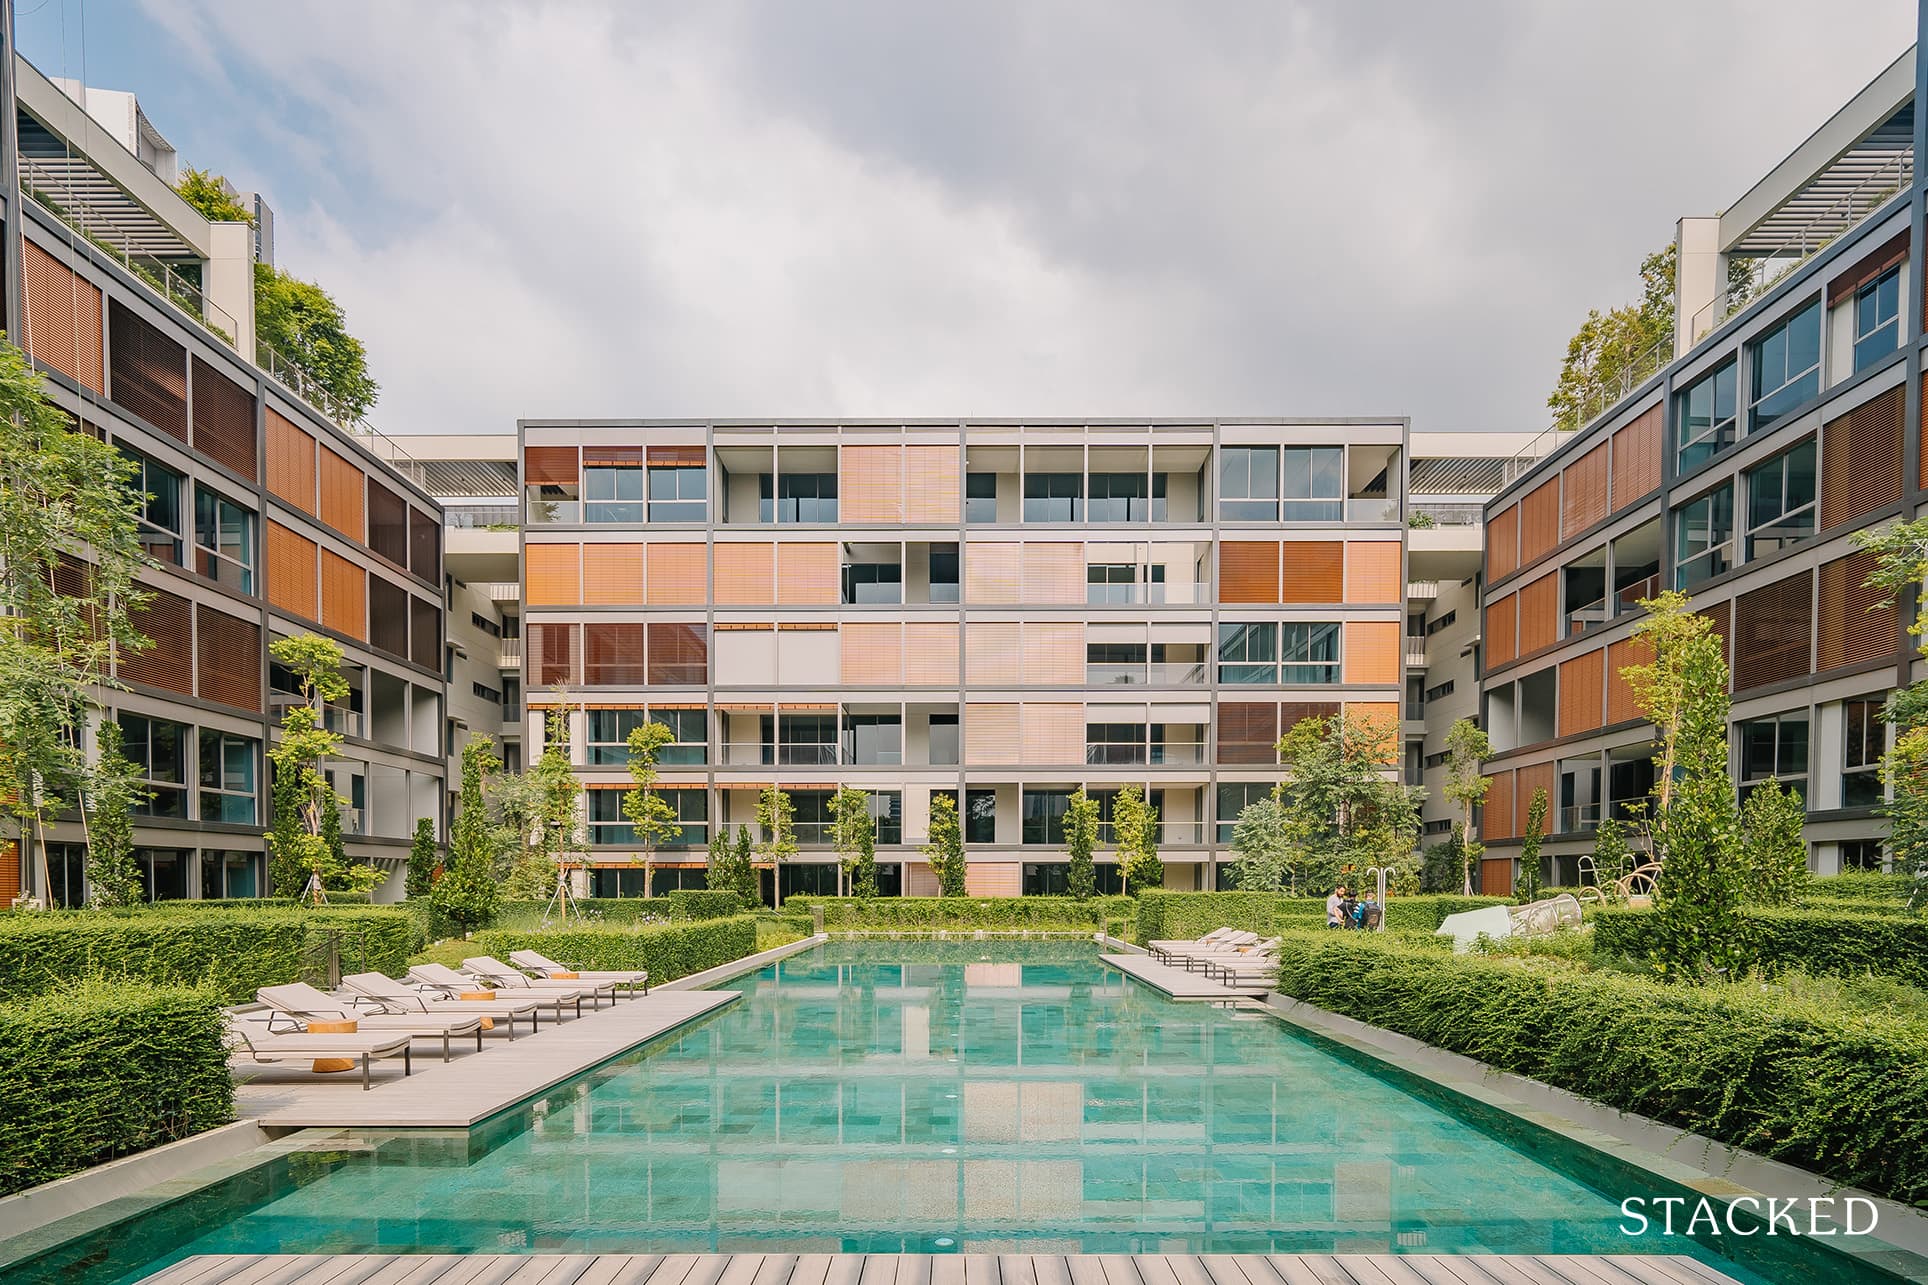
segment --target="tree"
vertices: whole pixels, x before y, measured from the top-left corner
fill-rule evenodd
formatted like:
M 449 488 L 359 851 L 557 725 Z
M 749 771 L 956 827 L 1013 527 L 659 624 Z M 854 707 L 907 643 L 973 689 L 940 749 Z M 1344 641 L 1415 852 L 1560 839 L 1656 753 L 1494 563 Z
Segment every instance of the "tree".
M 1418 827 L 1415 793 L 1391 776 L 1400 756 L 1397 722 L 1344 713 L 1301 720 L 1280 739 L 1277 748 L 1288 774 L 1278 794 L 1286 813 L 1294 887 L 1309 893 L 1335 888 L 1343 871 L 1382 866 L 1412 865 Z
M 773 784 L 763 789 L 758 798 L 755 814 L 761 836 L 756 848 L 757 854 L 771 865 L 773 882 L 777 890 L 778 903 L 781 903 L 781 868 L 784 863 L 797 857 L 798 848 L 794 831 L 794 806 L 789 794 Z
M 659 757 L 662 747 L 675 739 L 675 732 L 664 723 L 652 720 L 633 729 L 627 740 L 627 766 L 633 785 L 623 796 L 622 809 L 633 830 L 644 870 L 645 893 L 649 890 L 656 849 L 682 836 L 682 829 L 674 809 L 657 790 Z
M 1691 611 L 1688 596 L 1674 590 L 1637 603 L 1648 614 L 1635 625 L 1631 635 L 1650 657 L 1646 663 L 1622 667 L 1620 675 L 1630 688 L 1637 709 L 1656 726 L 1658 748 L 1654 756 L 1656 813 L 1665 811 L 1669 807 L 1679 764 L 1683 720 L 1696 695 L 1688 686 L 1688 655 L 1712 630 L 1712 621 Z
M 1286 809 L 1277 797 L 1267 796 L 1245 806 L 1234 823 L 1231 845 L 1238 856 L 1234 867 L 1237 887 L 1240 891 L 1274 892 L 1284 890 L 1296 875 L 1292 862 L 1291 833 Z
M 1911 904 L 1919 900 L 1928 884 L 1928 678 L 1893 692 L 1884 707 L 1884 718 L 1896 728 L 1892 746 L 1882 757 L 1882 777 L 1889 796 L 1881 811 L 1889 821 L 1888 853 L 1895 871 L 1912 876 Z M 1898 522 L 1854 534 L 1855 543 L 1876 556 L 1875 570 L 1864 583 L 1885 593 L 1881 607 L 1893 607 L 1903 595 L 1913 593 L 1928 576 L 1928 517 L 1906 522 Z M 1907 630 L 1917 640 L 1919 653 L 1928 658 L 1928 614 L 1918 613 Z
M 1536 789 L 1530 799 L 1520 853 L 1520 879 L 1516 889 L 1517 899 L 1527 902 L 1538 900 L 1543 885 L 1541 875 L 1541 849 L 1548 809 L 1548 797 L 1545 789 Z
M 1808 881 L 1807 848 L 1804 836 L 1805 802 L 1799 790 L 1784 789 L 1775 777 L 1755 786 L 1739 809 L 1744 873 L 1743 900 L 1767 906 L 1791 906 Z
M 72 807 L 87 772 L 79 730 L 98 713 L 102 691 L 119 687 L 110 670 L 114 654 L 128 658 L 151 644 L 133 624 L 133 615 L 152 598 L 133 578 L 147 562 L 138 533 L 146 498 L 135 487 L 135 466 L 115 448 L 89 434 L 42 395 L 40 377 L 17 347 L 0 339 L 0 801 L 40 894 L 49 888 L 43 830 L 46 817 Z
M 1099 825 L 1099 804 L 1081 788 L 1070 797 L 1064 819 L 1064 829 L 1067 857 L 1067 893 L 1075 899 L 1083 902 L 1093 895 L 1096 886 L 1093 856 Z
M 1125 891 L 1134 894 L 1141 886 L 1160 887 L 1163 881 L 1163 867 L 1158 855 L 1159 829 L 1159 810 L 1149 805 L 1134 784 L 1121 789 L 1113 804 L 1113 824 L 1122 883 Z
M 1463 854 L 1465 846 L 1464 831 L 1456 820 L 1448 837 L 1425 847 L 1421 855 L 1421 866 L 1418 878 L 1420 892 L 1427 893 L 1450 893 L 1462 890 L 1462 882 L 1468 864 Z
M 289 707 L 283 718 L 280 738 L 268 752 L 274 780 L 273 796 L 277 809 L 266 836 L 271 854 L 271 874 L 276 895 L 301 897 L 315 880 L 320 887 L 367 891 L 381 882 L 384 874 L 372 865 L 351 866 L 345 862 L 339 810 L 342 800 L 325 773 L 324 764 L 340 748 L 340 737 L 323 726 L 323 707 L 348 695 L 348 683 L 341 673 L 342 653 L 337 643 L 317 635 L 304 634 L 276 640 L 269 645 L 270 655 L 292 673 L 302 702 Z
M 728 829 L 719 823 L 709 842 L 709 869 L 707 875 L 708 886 L 713 889 L 736 892 L 746 908 L 762 904 L 760 884 L 750 853 L 748 831 L 742 828 L 737 831 L 737 842 L 733 844 Z
M 253 225 L 255 221 L 251 212 L 236 196 L 224 176 L 187 166 L 182 170 L 174 188 L 184 201 L 211 222 L 241 222 Z
M 754 863 L 753 835 L 747 826 L 739 826 L 736 832 L 733 858 L 741 874 L 740 894 L 744 897 L 746 905 L 755 906 L 763 904 L 761 879 Z M 772 889 L 774 894 L 776 886 L 776 875 L 772 873 Z
M 1483 762 L 1491 753 L 1490 740 L 1486 733 L 1469 719 L 1461 718 L 1452 725 L 1445 739 L 1447 773 L 1443 791 L 1448 799 L 1459 806 L 1462 815 L 1457 828 L 1459 854 L 1461 861 L 1461 890 L 1464 895 L 1472 895 L 1474 868 L 1484 848 L 1476 836 L 1475 813 L 1486 797 L 1490 782 L 1483 772 Z
M 426 816 L 417 819 L 408 860 L 405 884 L 405 894 L 410 899 L 427 897 L 431 890 L 439 860 L 433 829 L 433 821 Z
M 91 905 L 107 908 L 139 904 L 145 897 L 145 885 L 134 857 L 131 812 L 136 803 L 151 798 L 152 792 L 140 782 L 136 767 L 122 753 L 122 732 L 116 721 L 102 721 L 97 733 L 97 756 L 84 797 L 87 849 L 86 871 Z
M 380 386 L 368 372 L 365 348 L 346 328 L 343 312 L 335 300 L 318 285 L 292 277 L 265 263 L 255 264 L 255 324 L 258 341 L 314 381 L 329 409 L 350 423 L 362 419 L 378 400 Z
M 876 820 L 870 809 L 870 796 L 864 791 L 848 786 L 841 786 L 832 797 L 829 806 L 832 823 L 832 844 L 839 855 L 841 872 L 848 878 L 849 895 L 868 901 L 877 895 L 877 871 L 875 859 Z
M 956 800 L 948 794 L 933 793 L 930 800 L 928 842 L 920 849 L 939 883 L 941 897 L 959 897 L 967 895 L 966 864 L 957 813 Z
M 487 924 L 493 916 L 498 902 L 498 890 L 493 868 L 498 839 L 486 802 L 485 781 L 496 765 L 491 737 L 475 736 L 463 747 L 461 796 L 451 827 L 450 859 L 442 877 L 435 882 L 430 894 L 430 906 L 442 920 L 464 934 Z
M 487 806 L 497 821 L 493 864 L 506 897 L 519 900 L 544 899 L 554 891 L 564 850 L 578 834 L 577 809 L 581 786 L 570 763 L 567 712 L 558 708 L 548 713 L 543 752 L 524 773 L 496 775 L 486 791 Z

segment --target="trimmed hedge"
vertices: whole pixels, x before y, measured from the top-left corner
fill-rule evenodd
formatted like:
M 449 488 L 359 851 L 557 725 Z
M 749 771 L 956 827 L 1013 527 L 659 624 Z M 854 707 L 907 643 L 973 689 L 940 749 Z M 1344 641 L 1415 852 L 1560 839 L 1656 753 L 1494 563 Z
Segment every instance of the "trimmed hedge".
M 808 915 L 812 907 L 822 906 L 826 930 L 850 929 L 903 930 L 1020 930 L 1095 931 L 1104 923 L 1132 917 L 1138 899 L 1126 896 L 1095 896 L 1084 901 L 1062 896 L 981 897 L 882 897 L 866 900 L 798 894 L 784 900 L 783 913 Z
M 1149 891 L 1137 898 L 1136 939 L 1140 945 L 1153 940 L 1191 939 L 1225 926 L 1270 936 L 1287 929 L 1324 926 L 1325 906 L 1324 897 L 1292 897 L 1277 893 L 1235 892 L 1192 893 Z M 1506 898 L 1424 894 L 1389 898 L 1384 916 L 1388 931 L 1434 931 L 1447 914 L 1489 906 L 1510 904 Z
M 744 915 L 696 922 L 634 926 L 595 925 L 536 931 L 489 929 L 473 934 L 471 955 L 489 954 L 504 960 L 514 950 L 534 949 L 557 961 L 590 970 L 648 970 L 652 986 L 740 959 L 756 952 L 756 917 Z
M 666 898 L 597 898 L 583 897 L 571 903 L 589 921 L 610 924 L 631 924 L 664 921 L 669 917 L 670 907 Z M 560 922 L 560 916 L 550 902 L 545 901 L 506 901 L 499 904 L 489 927 L 528 930 L 540 928 L 546 911 L 552 924 Z M 438 924 L 435 936 L 449 936 L 446 926 Z
M 721 890 L 675 890 L 666 894 L 671 920 L 687 921 L 726 918 L 745 913 L 742 899 L 735 891 Z
M 1770 974 L 1790 967 L 1807 973 L 1849 976 L 1873 974 L 1928 988 L 1928 918 L 1836 905 L 1828 908 L 1787 910 L 1743 906 L 1740 917 L 1753 934 L 1760 966 Z M 1654 913 L 1649 909 L 1601 908 L 1590 913 L 1596 950 L 1644 962 L 1654 948 Z
M 1921 1024 L 1814 1011 L 1741 987 L 1670 986 L 1637 978 L 1420 951 L 1371 940 L 1371 934 L 1300 934 L 1282 942 L 1280 991 L 1297 999 L 1568 1090 L 1906 1202 L 1928 1199 L 1928 1031 Z
M 1804 904 L 1826 909 L 1838 903 L 1861 903 L 1888 908 L 1894 913 L 1906 913 L 1909 898 L 1916 890 L 1914 881 L 1908 875 L 1870 871 L 1848 871 L 1835 875 L 1810 879 L 1799 891 L 1799 900 Z M 1917 904 L 1916 913 L 1923 908 Z
M 73 985 L 94 976 L 160 985 L 203 986 L 224 1002 L 251 1000 L 257 987 L 300 979 L 322 980 L 330 944 L 338 944 L 343 970 L 401 973 L 422 939 L 413 918 L 388 908 L 256 909 L 222 906 L 195 911 L 51 912 L 15 915 L 0 919 L 0 1000 L 20 1000 Z
M 72 990 L 0 1008 L 0 1154 L 0 1196 L 225 1124 L 233 1118 L 234 1097 L 219 997 L 203 989 L 128 987 L 91 981 Z

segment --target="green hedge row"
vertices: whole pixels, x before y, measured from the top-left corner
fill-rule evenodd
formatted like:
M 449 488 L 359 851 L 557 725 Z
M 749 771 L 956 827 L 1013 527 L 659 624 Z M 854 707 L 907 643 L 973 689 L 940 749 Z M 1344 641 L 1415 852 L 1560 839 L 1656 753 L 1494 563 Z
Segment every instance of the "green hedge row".
M 633 926 L 594 925 L 537 931 L 487 929 L 473 935 L 474 954 L 488 954 L 505 960 L 512 951 L 532 948 L 559 962 L 590 970 L 648 970 L 652 986 L 750 956 L 756 949 L 756 917 L 746 915 L 684 923 Z
M 223 1036 L 220 998 L 205 990 L 124 986 L 90 981 L 69 991 L 0 1007 L 0 1196 L 224 1124 L 233 1118 L 234 1093 Z
M 1083 901 L 1061 896 L 983 897 L 882 897 L 866 900 L 798 894 L 784 900 L 784 914 L 808 914 L 813 907 L 822 906 L 826 929 L 877 929 L 1096 930 L 1102 923 L 1130 919 L 1138 899 L 1126 896 L 1095 896 Z
M 94 976 L 160 985 L 204 986 L 227 1003 L 251 999 L 257 987 L 299 979 L 323 980 L 330 951 L 338 950 L 343 971 L 403 972 L 423 939 L 416 921 L 389 908 L 252 909 L 220 905 L 191 912 L 48 912 L 0 918 L 0 1000 L 18 1000 L 67 987 Z
M 1871 871 L 1848 871 L 1841 874 L 1811 879 L 1801 888 L 1800 899 L 1804 903 L 1823 907 L 1840 902 L 1865 903 L 1891 906 L 1898 911 L 1903 910 L 1916 888 L 1912 878 L 1904 874 L 1886 873 Z
M 665 896 L 671 919 L 680 921 L 726 918 L 744 913 L 745 909 L 741 898 L 736 892 L 725 890 L 674 890 Z
M 1224 926 L 1269 936 L 1291 927 L 1323 926 L 1325 914 L 1324 897 L 1292 897 L 1277 893 L 1235 892 L 1192 893 L 1149 891 L 1138 897 L 1135 937 L 1140 944 L 1155 940 L 1193 939 Z M 1448 914 L 1508 903 L 1504 898 L 1428 894 L 1389 898 L 1384 917 L 1388 931 L 1432 931 Z
M 1873 913 L 1872 908 L 1839 906 L 1790 910 L 1744 908 L 1741 917 L 1752 934 L 1759 964 L 1770 973 L 1790 968 L 1813 974 L 1853 976 L 1867 974 L 1889 977 L 1918 986 L 1928 986 L 1928 917 Z M 1648 959 L 1654 947 L 1654 913 L 1649 909 L 1603 908 L 1590 912 L 1596 950 L 1637 960 Z
M 1373 941 L 1368 934 L 1294 934 L 1281 945 L 1280 991 L 1300 1000 L 1535 1079 L 1907 1202 L 1928 1198 L 1928 1030 L 1916 1023 L 1817 1013 L 1741 987 L 1669 986 L 1623 975 L 1527 967 L 1498 960 L 1426 952 Z

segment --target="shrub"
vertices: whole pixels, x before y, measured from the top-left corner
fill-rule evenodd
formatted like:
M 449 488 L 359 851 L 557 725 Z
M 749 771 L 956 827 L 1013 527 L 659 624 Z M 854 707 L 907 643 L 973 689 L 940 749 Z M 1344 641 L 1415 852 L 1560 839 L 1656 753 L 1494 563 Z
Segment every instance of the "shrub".
M 580 912 L 582 919 L 591 924 L 634 924 L 666 921 L 671 913 L 667 898 L 586 898 L 572 901 L 573 910 Z M 546 900 L 500 902 L 491 926 L 515 930 L 532 930 L 544 928 L 543 919 L 547 915 L 550 928 L 561 926 L 564 920 L 559 907 Z
M 1898 912 L 1906 906 L 1915 888 L 1914 881 L 1905 874 L 1857 870 L 1808 880 L 1799 892 L 1798 899 L 1802 904 L 1813 905 L 1845 901 L 1885 904 Z
M 1753 907 L 1741 911 L 1756 950 L 1758 966 L 1772 975 L 1790 968 L 1813 974 L 1850 976 L 1866 974 L 1889 977 L 1919 986 L 1928 986 L 1928 918 L 1872 913 L 1869 909 L 1843 908 L 1784 910 Z M 1596 950 L 1644 961 L 1650 958 L 1655 942 L 1654 914 L 1647 910 L 1605 908 L 1592 913 Z
M 234 1093 L 223 1036 L 220 997 L 208 991 L 86 982 L 71 990 L 0 1007 L 0 1098 L 8 1107 L 0 1116 L 0 1196 L 227 1123 L 233 1116 Z
M 1928 1026 L 1794 1005 L 1740 985 L 1670 986 L 1638 978 L 1574 970 L 1552 961 L 1516 962 L 1417 951 L 1361 934 L 1294 934 L 1281 945 L 1280 991 L 1297 999 L 1571 1091 L 1910 1203 L 1928 1197 Z
M 822 906 L 826 929 L 1037 930 L 1092 931 L 1109 921 L 1131 918 L 1136 898 L 1125 896 L 1092 897 L 1084 900 L 1057 896 L 1000 897 L 915 897 L 879 898 L 868 901 L 798 894 L 784 900 L 784 913 L 808 915 L 812 906 Z
M 744 913 L 745 909 L 740 897 L 733 891 L 719 890 L 679 890 L 668 893 L 664 899 L 668 904 L 670 919 L 684 921 L 726 918 Z
M 474 934 L 472 952 L 504 959 L 514 950 L 534 949 L 557 961 L 592 970 L 648 970 L 652 984 L 673 980 L 746 957 L 756 952 L 756 918 L 740 915 L 685 923 L 633 926 L 595 925 L 552 929 L 543 931 L 485 930 Z
M 1186 893 L 1149 891 L 1139 899 L 1135 939 L 1141 943 L 1162 939 L 1191 939 L 1225 926 L 1269 936 L 1288 927 L 1324 924 L 1325 905 L 1323 897 L 1293 897 L 1276 893 Z M 1389 899 L 1383 916 L 1388 930 L 1433 931 L 1449 913 L 1508 903 L 1505 898 L 1423 894 Z

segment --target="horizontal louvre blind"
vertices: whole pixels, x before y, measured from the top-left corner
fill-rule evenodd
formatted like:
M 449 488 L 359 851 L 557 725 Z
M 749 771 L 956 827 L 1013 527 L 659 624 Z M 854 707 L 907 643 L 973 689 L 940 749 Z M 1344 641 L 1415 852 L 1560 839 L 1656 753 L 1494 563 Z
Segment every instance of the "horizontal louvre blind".
M 192 412 L 194 449 L 251 481 L 259 480 L 256 445 L 254 395 L 220 373 L 210 364 L 195 356 L 192 363 Z
M 96 393 L 102 392 L 101 292 L 28 239 L 22 242 L 25 294 L 26 348 L 30 355 Z
M 407 590 L 376 573 L 368 578 L 369 640 L 372 647 L 398 658 L 408 658 L 409 596 Z
M 1348 684 L 1394 684 L 1400 681 L 1402 658 L 1400 647 L 1400 623 L 1396 621 L 1348 621 L 1343 627 L 1344 679 Z
M 1632 686 L 1622 674 L 1625 668 L 1651 663 L 1652 649 L 1643 638 L 1626 638 L 1610 644 L 1606 653 L 1607 683 L 1607 704 L 1606 723 L 1611 725 L 1641 718 Z
M 841 451 L 838 501 L 839 517 L 845 523 L 900 523 L 904 520 L 902 447 L 874 445 L 870 446 L 844 446 Z
M 582 551 L 582 603 L 589 605 L 633 606 L 645 603 L 644 588 L 643 546 L 639 544 L 598 544 L 584 544 Z
M 1085 655 L 1084 626 L 1080 623 L 1043 623 L 1032 621 L 1024 625 L 1019 676 L 1025 685 L 1057 685 L 1082 686 L 1085 680 Z
M 659 445 L 646 447 L 646 463 L 650 465 L 685 467 L 701 467 L 707 464 L 707 449 L 699 444 Z
M 544 485 L 571 486 L 579 484 L 580 476 L 578 449 L 574 446 L 531 446 L 524 447 L 524 483 L 529 486 Z
M 120 655 L 117 672 L 121 680 L 162 689 L 186 696 L 194 696 L 193 668 L 195 655 L 192 631 L 192 608 L 188 599 L 162 590 L 153 590 L 149 603 L 128 611 L 128 622 L 134 630 L 152 640 L 152 645 L 135 654 Z
M 1278 723 L 1280 735 L 1287 734 L 1300 723 L 1308 719 L 1327 720 L 1341 712 L 1339 702 L 1287 702 L 1280 705 Z M 1367 706 L 1354 706 L 1354 708 L 1370 708 Z
M 1026 765 L 1082 765 L 1086 758 L 1086 737 L 1085 706 L 1074 703 L 1025 703 L 1021 713 L 1023 761 Z
M 1812 576 L 1805 572 L 1742 595 L 1735 602 L 1733 616 L 1733 648 L 1734 690 L 1740 691 L 1807 675 L 1811 672 Z
M 585 444 L 581 449 L 581 459 L 585 467 L 609 466 L 620 467 L 642 467 L 646 462 L 645 448 L 639 445 Z M 570 448 L 548 448 L 566 450 Z
M 646 682 L 644 627 L 642 622 L 587 622 L 583 626 L 584 683 L 591 686 L 639 686 Z
M 1694 614 L 1706 617 L 1712 624 L 1712 633 L 1720 639 L 1722 659 L 1726 661 L 1730 659 L 1731 649 L 1729 642 L 1732 633 L 1730 627 L 1732 600 L 1722 600 L 1698 611 Z
M 316 486 L 317 470 L 316 439 L 270 407 L 266 410 L 267 484 L 269 492 L 311 516 L 317 512 Z
M 706 546 L 699 543 L 653 543 L 646 546 L 645 601 L 651 605 L 704 605 L 707 595 Z
M 904 648 L 905 682 L 909 685 L 956 686 L 959 676 L 959 631 L 957 625 L 947 622 L 934 623 L 918 622 L 906 624 Z
M 354 563 L 324 548 L 321 552 L 321 576 L 322 624 L 343 634 L 361 641 L 367 641 L 367 631 L 365 573 Z
M 1488 841 L 1515 837 L 1513 798 L 1514 773 L 1508 769 L 1488 776 L 1488 790 L 1481 812 L 1481 838 Z
M 417 665 L 426 669 L 437 670 L 442 669 L 441 608 L 425 598 L 410 595 L 410 659 Z
M 777 602 L 782 605 L 827 605 L 840 603 L 841 598 L 840 569 L 840 547 L 831 543 L 786 543 L 777 545 Z
M 841 680 L 846 684 L 856 686 L 882 686 L 904 682 L 903 669 L 902 625 L 897 622 L 845 622 L 842 626 Z
M 1307 603 L 1320 604 L 1337 603 L 1343 600 L 1343 567 L 1345 555 L 1344 545 L 1338 541 L 1288 541 L 1281 544 L 1282 564 L 1281 589 L 1278 601 L 1286 604 Z
M 1279 542 L 1227 541 L 1220 543 L 1219 601 L 1230 604 L 1242 603 L 1273 604 L 1280 602 L 1280 562 L 1281 546 Z
M 1055 605 L 1074 605 L 1086 603 L 1087 597 L 1083 544 L 1030 542 L 1023 545 L 1023 600 L 1028 603 Z
M 579 681 L 576 673 L 575 660 L 577 626 L 572 624 L 539 623 L 528 625 L 527 680 L 533 686 L 571 685 Z
M 1609 442 L 1603 441 L 1566 467 L 1563 474 L 1561 539 L 1567 539 L 1603 520 L 1607 514 Z
M 1398 746 L 1397 725 L 1400 720 L 1400 705 L 1396 703 L 1347 701 L 1345 705 L 1346 712 L 1352 719 L 1369 727 L 1389 733 L 1384 744 L 1390 749 Z M 1388 761 L 1386 766 L 1393 766 L 1392 762 Z
M 768 543 L 717 543 L 714 547 L 716 603 L 721 604 L 744 605 L 767 605 L 775 602 L 774 573 L 774 546 Z
M 260 630 L 258 623 L 242 619 L 202 606 L 197 606 L 198 687 L 201 699 L 257 713 L 261 710 L 262 683 Z
M 1514 503 L 1494 514 L 1487 526 L 1486 541 L 1488 552 L 1489 578 L 1495 581 L 1513 572 L 1519 565 L 1519 524 L 1518 505 Z
M 1613 434 L 1611 441 L 1611 511 L 1617 513 L 1649 495 L 1659 487 L 1662 467 L 1663 406 L 1656 404 Z
M 1485 644 L 1485 662 L 1489 667 L 1509 663 L 1518 657 L 1518 608 L 1515 594 L 1508 594 L 1488 603 L 1486 610 L 1484 634 Z
M 1550 646 L 1556 641 L 1558 620 L 1557 605 L 1558 572 L 1543 576 L 1521 588 L 1518 593 L 1519 605 L 1518 647 L 1520 655 L 1527 655 L 1542 648 Z
M 110 302 L 110 328 L 111 400 L 183 443 L 189 440 L 187 413 L 187 350 L 117 301 Z
M 1552 550 L 1559 543 L 1560 478 L 1556 475 L 1527 494 L 1520 502 L 1520 532 L 1519 555 L 1521 565 L 1525 567 Z
M 1022 890 L 1023 866 L 1017 862 L 972 861 L 965 868 L 966 885 L 965 895 L 969 897 L 1003 898 L 1020 896 Z M 967 965 L 967 970 L 981 966 Z
M 1013 543 L 969 542 L 964 547 L 965 602 L 972 604 L 1016 604 L 1019 600 L 1019 579 L 1020 545 Z
M 708 682 L 709 640 L 707 627 L 701 624 L 666 622 L 653 622 L 647 625 L 647 681 L 653 685 L 702 686 Z
M 1352 541 L 1346 545 L 1345 601 L 1354 604 L 1404 603 L 1401 569 L 1401 545 L 1395 541 Z
M 411 505 L 409 511 L 409 568 L 415 576 L 432 584 L 442 583 L 441 520 Z
M 1536 791 L 1543 791 L 1547 794 L 1545 814 L 1540 827 L 1541 836 L 1548 833 L 1557 816 L 1558 800 L 1554 793 L 1554 763 L 1545 763 L 1517 769 L 1514 804 L 1515 812 L 1515 830 L 1524 838 L 1528 815 Z
M 581 546 L 573 543 L 527 543 L 524 554 L 527 601 L 532 605 L 575 605 L 581 603 L 581 583 L 580 572 Z
M 1829 284 L 1827 301 L 1830 308 L 1857 291 L 1860 286 L 1874 279 L 1906 259 L 1909 246 L 1910 230 L 1904 229 L 1863 257 Z
M 1280 707 L 1277 703 L 1221 702 L 1217 712 L 1217 759 L 1222 764 L 1277 764 L 1276 746 L 1280 735 Z
M 1884 604 L 1885 592 L 1866 587 L 1866 582 L 1877 566 L 1873 553 L 1859 551 L 1820 567 L 1817 671 L 1825 671 L 1853 664 L 1891 659 L 1901 643 L 1897 609 L 1892 602 Z
M 275 522 L 269 521 L 266 534 L 267 578 L 266 587 L 268 599 L 274 607 L 308 620 L 318 620 L 318 572 L 316 543 Z
M 1896 387 L 1823 425 L 1819 523 L 1824 530 L 1850 522 L 1900 500 L 1902 493 L 1902 433 L 1904 389 Z
M 367 482 L 367 547 L 396 566 L 406 568 L 408 560 L 407 505 L 400 495 L 370 477 Z
M 1557 736 L 1567 736 L 1596 729 L 1601 726 L 1603 703 L 1603 685 L 1604 651 L 1597 650 L 1561 663 L 1558 674 L 1558 711 Z
M 961 492 L 958 447 L 954 445 L 937 446 L 910 446 L 905 448 L 906 493 L 905 520 L 911 523 L 955 524 L 959 519 L 960 497 Z
M 967 682 L 972 685 L 1010 685 L 1019 682 L 1020 626 L 1017 622 L 971 622 L 966 625 L 966 666 Z
M 999 765 L 1015 765 L 1020 762 L 1019 708 L 1017 704 L 995 703 L 969 703 L 966 708 L 965 731 L 965 757 L 968 764 Z
M 356 465 L 324 446 L 320 450 L 319 465 L 321 518 L 324 523 L 358 543 L 364 539 L 364 475 Z

